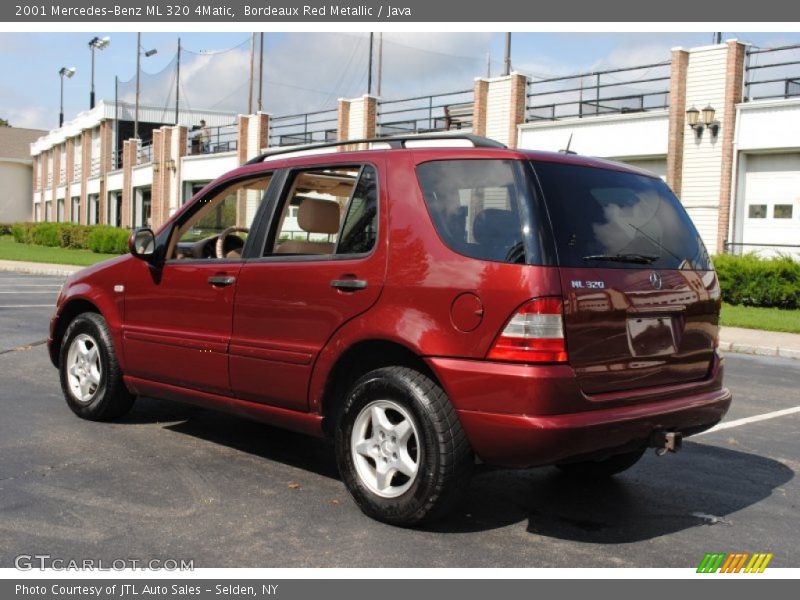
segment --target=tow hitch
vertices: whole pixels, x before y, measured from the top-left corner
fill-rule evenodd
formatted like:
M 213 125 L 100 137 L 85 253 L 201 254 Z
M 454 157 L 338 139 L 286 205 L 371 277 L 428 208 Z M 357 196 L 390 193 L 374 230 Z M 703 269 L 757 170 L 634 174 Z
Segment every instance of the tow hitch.
M 659 430 L 652 433 L 649 439 L 648 446 L 655 448 L 655 455 L 662 456 L 668 452 L 675 453 L 681 449 L 682 443 L 682 434 L 679 432 L 670 432 Z

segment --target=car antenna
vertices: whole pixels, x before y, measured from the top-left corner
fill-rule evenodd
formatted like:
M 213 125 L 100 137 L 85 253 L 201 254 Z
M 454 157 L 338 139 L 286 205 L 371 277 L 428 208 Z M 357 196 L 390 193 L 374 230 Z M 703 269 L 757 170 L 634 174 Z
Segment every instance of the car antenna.
M 566 148 L 559 151 L 560 152 L 566 154 L 578 154 L 574 151 L 571 151 L 570 148 L 573 135 L 571 132 L 570 134 Z

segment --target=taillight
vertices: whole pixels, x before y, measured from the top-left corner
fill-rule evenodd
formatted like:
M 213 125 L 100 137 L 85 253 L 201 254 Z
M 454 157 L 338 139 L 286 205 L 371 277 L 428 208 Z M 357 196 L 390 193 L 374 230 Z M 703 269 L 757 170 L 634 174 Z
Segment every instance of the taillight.
M 534 362 L 567 362 L 567 354 L 564 333 L 561 298 L 537 298 L 523 305 L 508 322 L 493 344 L 486 358 L 496 360 L 531 363 Z

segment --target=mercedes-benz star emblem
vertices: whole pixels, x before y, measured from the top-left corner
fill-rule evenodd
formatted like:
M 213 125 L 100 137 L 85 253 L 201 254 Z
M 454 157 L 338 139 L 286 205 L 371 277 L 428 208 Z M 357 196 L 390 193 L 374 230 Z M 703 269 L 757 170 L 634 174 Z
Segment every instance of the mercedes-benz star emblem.
M 653 288 L 657 290 L 660 290 L 662 286 L 662 280 L 660 275 L 658 272 L 652 271 L 649 277 L 649 280 Z

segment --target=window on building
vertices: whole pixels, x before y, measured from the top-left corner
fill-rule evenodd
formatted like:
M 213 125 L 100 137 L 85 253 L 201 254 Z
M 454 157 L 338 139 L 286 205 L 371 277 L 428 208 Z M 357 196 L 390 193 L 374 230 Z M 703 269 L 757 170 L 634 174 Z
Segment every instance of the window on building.
M 64 198 L 58 198 L 57 201 L 57 205 L 56 220 L 61 223 L 64 219 L 64 205 L 65 201 Z
M 50 201 L 46 201 L 45 204 L 45 221 L 50 222 L 52 219 L 52 215 L 51 208 L 52 202 Z
M 80 196 L 73 196 L 71 200 L 71 221 L 75 223 L 80 223 Z
M 793 204 L 775 204 L 773 211 L 773 217 L 776 219 L 791 219 L 793 215 Z
M 752 219 L 762 219 L 766 218 L 767 214 L 767 204 L 751 204 L 748 208 L 748 217 Z
M 87 197 L 88 203 L 87 223 L 91 225 L 98 224 L 99 220 L 99 194 L 92 194 Z

